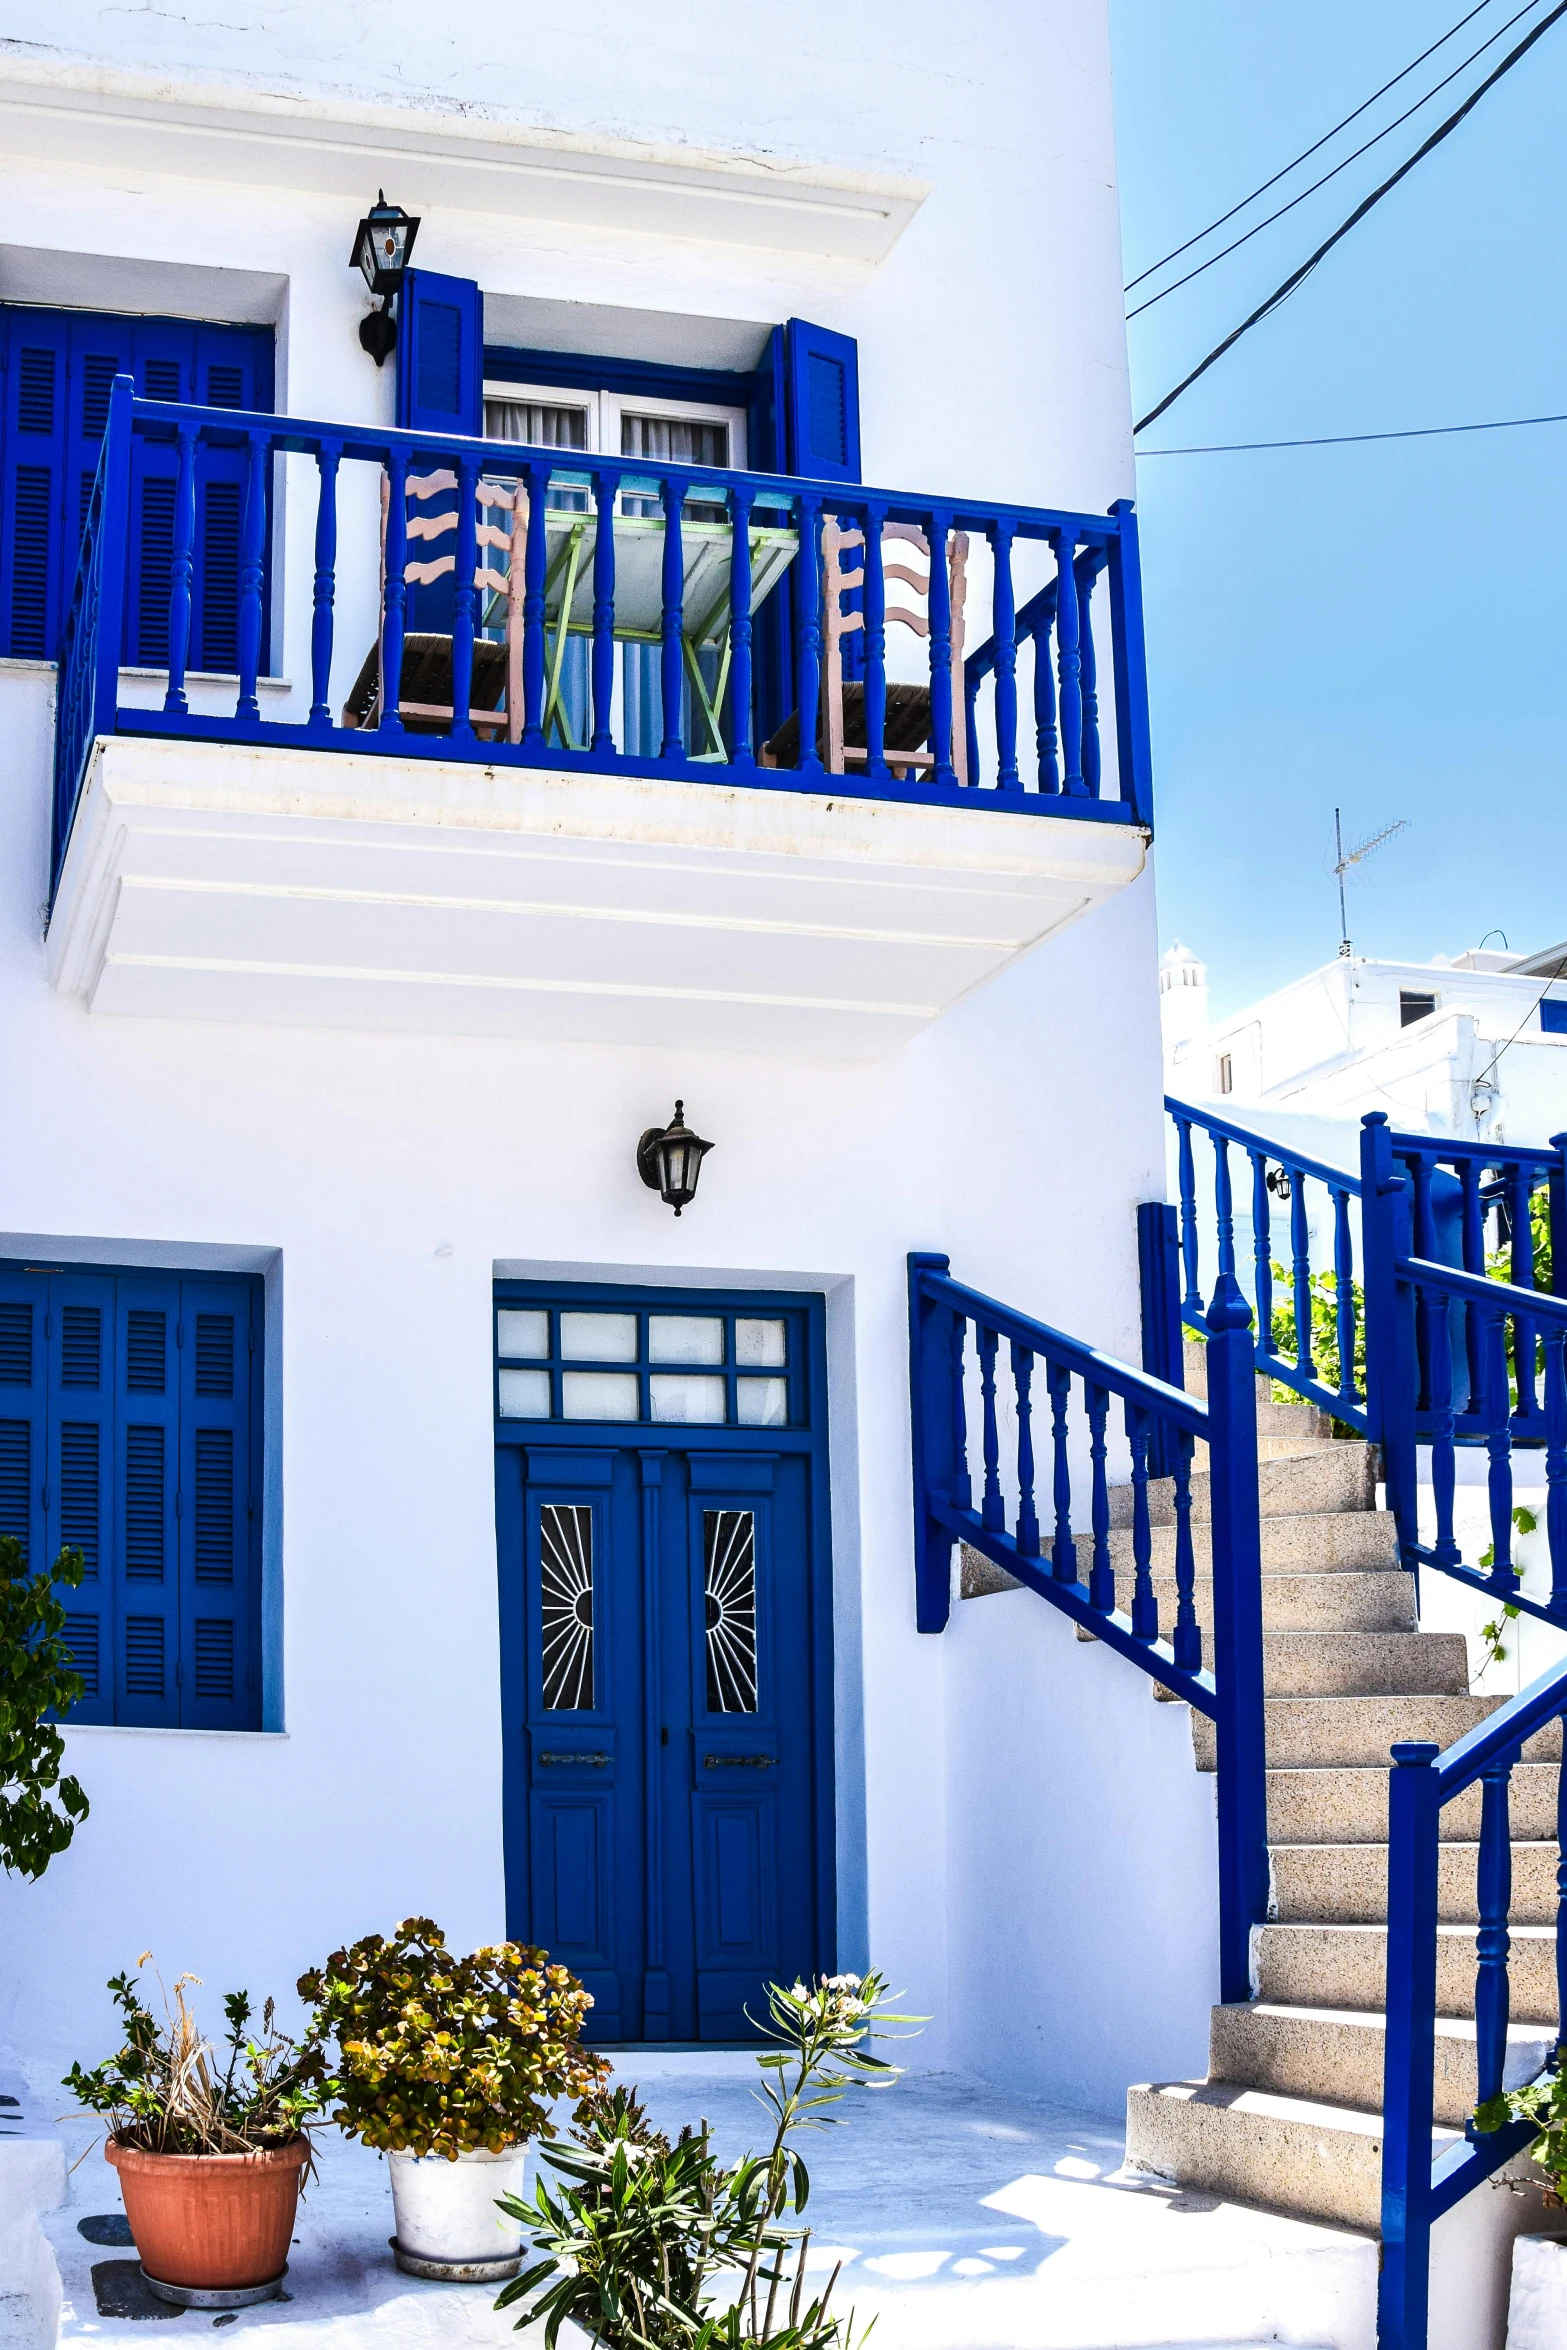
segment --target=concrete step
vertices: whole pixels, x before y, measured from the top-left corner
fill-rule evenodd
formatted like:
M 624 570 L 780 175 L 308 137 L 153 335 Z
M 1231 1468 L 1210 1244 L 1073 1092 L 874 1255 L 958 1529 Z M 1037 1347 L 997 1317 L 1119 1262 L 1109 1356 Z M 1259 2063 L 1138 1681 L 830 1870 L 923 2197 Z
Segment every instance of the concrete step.
M 1288 1517 L 1267 1517 L 1260 1522 L 1263 1574 L 1278 1573 L 1356 1571 L 1398 1567 L 1396 1529 L 1390 1513 L 1373 1510 L 1310 1512 Z M 1174 1571 L 1176 1529 L 1173 1522 L 1150 1527 L 1150 1564 L 1154 1571 Z M 1130 1523 L 1113 1527 L 1109 1537 L 1110 1558 L 1118 1575 L 1134 1571 L 1133 1537 Z M 1211 1525 L 1205 1520 L 1192 1526 L 1194 1563 L 1200 1573 L 1211 1568 Z M 1091 1538 L 1079 1532 L 1076 1538 L 1080 1548 Z
M 1387 1846 L 1365 1843 L 1307 1844 L 1271 1847 L 1276 1917 L 1283 1923 L 1385 1924 L 1387 1914 Z M 1554 1840 L 1540 1843 L 1512 1843 L 1513 1892 L 1510 1925 L 1554 1925 L 1557 1912 L 1557 1847 Z M 1438 1916 L 1444 1923 L 1473 1925 L 1478 1922 L 1475 1892 L 1478 1845 L 1471 1843 L 1443 1843 L 1438 1855 Z
M 1285 1516 L 1374 1509 L 1375 1499 L 1375 1466 L 1371 1448 L 1361 1440 L 1330 1444 L 1315 1450 L 1259 1462 L 1259 1496 L 1262 1516 Z M 1152 1480 L 1149 1487 L 1150 1517 L 1158 1524 L 1174 1523 L 1173 1481 Z M 1211 1518 L 1210 1473 L 1202 1466 L 1190 1478 L 1193 1520 L 1208 1522 Z M 1111 1488 L 1112 1526 L 1131 1526 L 1134 1491 L 1130 1484 Z
M 1256 2003 L 1214 2007 L 1211 2017 L 1209 2079 L 1306 2099 L 1330 2097 L 1336 2104 L 1374 2114 L 1380 2111 L 1383 2093 L 1385 2025 L 1381 2013 Z M 1433 2116 L 1444 2126 L 1461 2130 L 1477 2100 L 1475 2026 L 1469 2019 L 1448 2017 L 1437 2019 Z M 1529 2024 L 1509 2025 L 1508 2084 L 1521 2085 L 1543 2069 L 1555 2045 L 1555 2030 Z
M 1267 1778 L 1269 1837 L 1274 1844 L 1387 1844 L 1389 1770 L 1373 1767 L 1329 1767 L 1268 1769 Z M 1536 1763 L 1517 1765 L 1512 1773 L 1509 1817 L 1512 1837 L 1520 1842 L 1547 1841 L 1555 1835 L 1559 1766 Z M 1476 1784 L 1444 1806 L 1440 1815 L 1440 1836 L 1450 1843 L 1478 1843 L 1483 1790 Z
M 1264 1630 L 1314 1632 L 1388 1631 L 1412 1633 L 1417 1627 L 1413 1579 L 1400 1567 L 1380 1567 L 1363 1571 L 1265 1573 L 1262 1588 Z M 1174 1621 L 1177 1591 L 1173 1570 L 1152 1576 L 1162 1627 Z M 1194 1600 L 1198 1621 L 1207 1629 L 1215 1623 L 1212 1580 L 1202 1575 L 1194 1580 Z M 1134 1578 L 1130 1570 L 1117 1578 L 1118 1603 L 1129 1610 Z
M 1393 1742 L 1427 1739 L 1445 1748 L 1486 1719 L 1506 1701 L 1502 1696 L 1454 1695 L 1369 1695 L 1326 1697 L 1270 1697 L 1265 1704 L 1268 1760 L 1277 1767 L 1386 1765 Z M 1193 1746 L 1199 1770 L 1212 1771 L 1216 1766 L 1214 1727 L 1210 1718 L 1192 1711 Z M 1526 1744 L 1523 1759 L 1536 1762 L 1556 1761 L 1561 1755 L 1561 1727 L 1555 1723 Z
M 1264 1637 L 1264 1689 L 1270 1697 L 1311 1697 L 1466 1694 L 1469 1675 L 1467 1642 L 1462 1634 L 1425 1634 L 1413 1632 L 1273 1632 Z
M 1215 2081 L 1147 2084 L 1128 2091 L 1126 2164 L 1194 2189 L 1377 2234 L 1380 2230 L 1382 2125 L 1379 2115 Z M 1433 2132 L 1434 2150 L 1456 2142 L 1458 2132 Z
M 1259 1996 L 1272 2004 L 1381 2012 L 1386 2002 L 1386 1928 L 1372 1925 L 1270 1924 L 1258 1929 L 1256 1948 Z M 1509 1962 L 1511 2015 L 1515 2022 L 1555 2028 L 1557 2004 L 1554 1927 L 1512 1925 Z M 1438 1928 L 1437 2006 L 1439 2015 L 1473 2018 L 1476 1973 L 1475 1929 L 1450 1924 Z

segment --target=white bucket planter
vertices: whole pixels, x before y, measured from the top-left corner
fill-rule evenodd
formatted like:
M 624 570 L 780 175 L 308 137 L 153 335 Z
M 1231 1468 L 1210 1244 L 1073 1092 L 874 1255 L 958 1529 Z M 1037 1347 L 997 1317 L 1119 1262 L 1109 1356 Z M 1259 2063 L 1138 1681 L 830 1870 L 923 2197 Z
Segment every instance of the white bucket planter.
M 1567 2341 L 1567 2237 L 1523 2234 L 1514 2241 L 1507 2350 L 1560 2350 Z
M 522 2194 L 527 2147 L 520 2145 L 497 2152 L 482 2150 L 460 2153 L 454 2161 L 442 2156 L 394 2152 L 389 2155 L 396 2233 L 392 2241 L 397 2268 L 409 2274 L 449 2281 L 497 2282 L 517 2274 L 521 2266 L 523 2225 L 496 2208 L 497 2197 Z

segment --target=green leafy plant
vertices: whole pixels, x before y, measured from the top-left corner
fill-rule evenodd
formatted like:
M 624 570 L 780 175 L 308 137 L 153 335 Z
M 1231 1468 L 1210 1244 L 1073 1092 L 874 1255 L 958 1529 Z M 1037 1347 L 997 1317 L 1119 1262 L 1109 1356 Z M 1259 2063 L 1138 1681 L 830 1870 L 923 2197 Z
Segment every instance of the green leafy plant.
M 107 1985 L 121 2014 L 125 2038 L 119 2051 L 89 2072 L 76 2063 L 64 2082 L 82 2108 L 105 2115 L 120 2145 L 167 2154 L 233 2154 L 278 2146 L 296 2139 L 320 2110 L 318 2048 L 309 2036 L 301 2043 L 276 2029 L 272 1999 L 263 2004 L 260 2039 L 250 2033 L 252 2010 L 248 1993 L 232 1992 L 222 2001 L 229 2028 L 220 2051 L 205 2039 L 185 2000 L 186 1987 L 200 1983 L 195 1975 L 182 1975 L 165 1997 L 162 2023 L 138 1995 L 139 1976 L 120 1974 Z M 137 1967 L 146 1967 L 151 1954 L 143 1952 Z
M 1559 2067 L 1541 2079 L 1521 2089 L 1507 2091 L 1477 2106 L 1474 2118 L 1477 2130 L 1489 2134 L 1503 2127 L 1510 2120 L 1529 2121 L 1538 2131 L 1527 2152 L 1551 2179 L 1552 2200 L 1559 2206 L 1567 2203 L 1567 2068 Z
M 1521 1611 L 1515 1604 L 1504 1603 L 1498 1617 L 1481 1626 L 1481 1637 L 1487 1644 L 1482 1660 L 1482 1669 L 1505 1660 L 1508 1652 L 1504 1643 L 1507 1623 L 1518 1619 Z M 1517 1532 L 1530 1535 L 1537 1530 L 1539 1520 L 1536 1512 L 1524 1505 L 1517 1505 L 1512 1512 L 1512 1520 Z M 1480 1555 L 1478 1565 L 1489 1571 L 1495 1564 L 1494 1541 Z M 1515 1580 L 1521 1579 L 1521 1569 L 1514 1565 L 1509 1569 Z
M 1552 1243 L 1550 1223 L 1549 1190 L 1543 1187 L 1531 1191 L 1529 1206 L 1530 1234 L 1530 1253 L 1533 1271 L 1533 1285 L 1536 1290 L 1550 1292 L 1552 1285 Z M 1513 1278 L 1513 1250 L 1510 1242 L 1486 1254 L 1485 1263 L 1488 1276 L 1510 1282 Z
M 843 2350 L 853 2326 L 829 2308 L 838 2270 L 808 2299 L 805 2282 L 810 2230 L 794 2225 L 806 2207 L 811 2182 L 796 2142 L 801 2133 L 841 2121 L 831 2110 L 852 2086 L 890 2086 L 899 2069 L 871 2052 L 866 2043 L 919 2018 L 894 2013 L 882 1978 L 875 1973 L 769 1987 L 769 2046 L 759 2053 L 760 2099 L 774 2121 L 770 2150 L 725 2167 L 713 2154 L 708 2123 L 683 2130 L 674 2142 L 651 2125 L 632 2088 L 584 2100 L 568 2138 L 545 2141 L 540 2150 L 561 2186 L 538 2180 L 532 2202 L 506 2197 L 500 2207 L 525 2223 L 542 2258 L 505 2288 L 496 2307 L 526 2303 L 517 2326 L 544 2320 L 546 2350 L 552 2350 L 568 2318 L 612 2350 Z M 727 2279 L 729 2299 L 714 2298 Z
M 322 2047 L 335 2038 L 339 2060 L 334 2073 L 321 2066 L 322 2094 L 338 2101 L 332 2119 L 349 2135 L 379 2150 L 456 2156 L 479 2149 L 498 2151 L 538 2134 L 551 2102 L 565 2096 L 579 2101 L 601 2085 L 609 2067 L 578 2044 L 591 1998 L 576 1978 L 537 1949 L 510 1943 L 480 1948 L 463 1959 L 448 1951 L 441 1929 L 425 1917 L 401 1921 L 391 1937 L 369 1935 L 298 1979 L 299 1996 L 314 2005 L 312 2032 Z
M 1311 1356 L 1318 1382 L 1335 1393 L 1340 1390 L 1341 1362 L 1338 1317 L 1338 1280 L 1334 1271 L 1312 1273 L 1308 1282 Z M 1272 1264 L 1273 1293 L 1270 1336 L 1274 1353 L 1292 1363 L 1296 1358 L 1298 1339 L 1294 1306 L 1295 1285 L 1291 1270 L 1278 1262 Z M 1363 1292 L 1359 1284 L 1351 1284 L 1351 1294 L 1354 1313 L 1354 1345 L 1351 1369 L 1355 1388 L 1363 1395 L 1365 1383 L 1365 1322 Z M 1293 1389 L 1281 1388 L 1277 1400 L 1298 1400 Z
M 64 1741 L 49 1715 L 65 1713 L 84 1694 L 85 1686 L 62 1637 L 67 1616 L 55 1586 L 77 1587 L 86 1571 L 80 1549 L 64 1548 L 51 1571 L 29 1575 L 22 1546 L 14 1536 L 0 1537 L 0 1866 L 36 1881 L 54 1856 L 68 1848 L 78 1824 L 88 1815 L 88 1801 L 75 1776 L 63 1775 Z

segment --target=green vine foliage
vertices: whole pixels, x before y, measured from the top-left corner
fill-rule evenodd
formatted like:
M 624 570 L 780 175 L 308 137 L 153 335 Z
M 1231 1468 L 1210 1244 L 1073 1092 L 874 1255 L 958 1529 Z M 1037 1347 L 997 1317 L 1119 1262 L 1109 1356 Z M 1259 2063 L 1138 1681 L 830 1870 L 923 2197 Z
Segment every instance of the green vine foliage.
M 1533 2122 L 1538 2133 L 1527 2150 L 1531 2158 L 1548 2174 L 1557 2203 L 1567 2203 L 1567 2068 L 1560 2068 L 1526 2087 L 1504 2093 L 1478 2106 L 1473 2120 L 1478 2131 L 1489 2134 L 1503 2127 L 1510 2119 Z
M 78 1587 L 86 1569 L 80 1549 L 63 1549 L 52 1570 L 29 1576 L 20 1542 L 13 1536 L 0 1537 L 0 1867 L 36 1881 L 53 1858 L 69 1846 L 77 1826 L 88 1814 L 88 1801 L 75 1776 L 63 1775 L 64 1741 L 49 1715 L 65 1713 L 86 1691 L 62 1637 L 67 1617 L 56 1586 Z
M 1504 1661 L 1508 1653 L 1505 1643 L 1507 1624 L 1518 1619 L 1522 1611 L 1515 1605 L 1505 1602 L 1498 1616 L 1481 1626 L 1481 1637 L 1486 1643 L 1481 1670 Z M 1538 1529 L 1538 1514 L 1527 1506 L 1519 1505 L 1512 1510 L 1513 1525 L 1520 1534 L 1532 1534 Z M 1478 1566 L 1489 1571 L 1495 1566 L 1494 1541 L 1479 1555 Z M 1521 1579 L 1521 1570 L 1515 1565 L 1510 1570 L 1515 1580 Z
M 1333 1392 L 1339 1390 L 1341 1367 L 1338 1325 L 1338 1283 L 1336 1274 L 1328 1270 L 1312 1274 L 1309 1281 L 1311 1353 L 1318 1381 Z M 1270 1334 L 1274 1352 L 1292 1364 L 1296 1360 L 1297 1346 L 1293 1276 L 1289 1268 L 1275 1261 L 1271 1267 L 1273 1284 Z M 1356 1390 L 1363 1394 L 1365 1382 L 1365 1319 L 1363 1293 L 1359 1284 L 1351 1284 L 1356 1328 L 1352 1369 Z M 1280 1397 L 1299 1401 L 1293 1389 L 1281 1388 Z
M 124 2039 L 119 2051 L 89 2072 L 78 2061 L 64 2081 L 81 2108 L 106 2115 L 117 2143 L 151 2152 L 192 2155 L 254 2152 L 296 2141 L 321 2106 L 319 2052 L 310 2036 L 298 2043 L 275 2027 L 273 2001 L 264 2002 L 259 2040 L 250 2034 L 251 2002 L 245 1991 L 228 1994 L 223 2002 L 229 2029 L 220 2054 L 204 2039 L 183 1995 L 198 1979 L 187 1974 L 176 1981 L 162 2024 L 138 1994 L 139 1978 L 121 1973 L 107 1985 L 121 2016 Z
M 872 1973 L 769 1988 L 769 2047 L 760 2052 L 761 2099 L 774 2121 L 772 2146 L 729 2167 L 716 2160 L 705 2121 L 672 2140 L 652 2126 L 633 2089 L 622 2087 L 583 2101 L 569 2137 L 544 2141 L 540 2151 L 560 2185 L 539 2178 L 532 2203 L 505 2197 L 500 2206 L 527 2226 L 540 2259 L 502 2291 L 497 2308 L 525 2303 L 517 2327 L 544 2321 L 545 2350 L 555 2350 L 562 2325 L 571 2320 L 609 2350 L 848 2350 L 853 2326 L 830 2309 L 837 2269 L 820 2292 L 805 2293 L 809 2230 L 796 2224 L 806 2208 L 811 2183 L 796 2141 L 803 2132 L 840 2121 L 831 2110 L 850 2088 L 890 2086 L 898 2070 L 867 2047 L 886 2027 L 922 2021 L 893 2012 L 882 1978 Z M 720 2281 L 730 2287 L 727 2300 L 713 2299 Z
M 564 2096 L 578 2101 L 601 2087 L 609 2066 L 578 2044 L 591 1998 L 574 1976 L 539 1950 L 511 1943 L 481 1948 L 463 1959 L 448 1951 L 442 1931 L 427 1917 L 400 1922 L 391 1937 L 367 1936 L 298 1979 L 299 1996 L 314 2005 L 312 2032 L 323 2047 L 335 2038 L 339 2061 L 335 2072 L 321 2071 L 322 2094 L 338 2101 L 331 2118 L 347 2133 L 380 2150 L 456 2156 L 481 2149 L 497 2152 L 539 2134 L 551 2102 Z

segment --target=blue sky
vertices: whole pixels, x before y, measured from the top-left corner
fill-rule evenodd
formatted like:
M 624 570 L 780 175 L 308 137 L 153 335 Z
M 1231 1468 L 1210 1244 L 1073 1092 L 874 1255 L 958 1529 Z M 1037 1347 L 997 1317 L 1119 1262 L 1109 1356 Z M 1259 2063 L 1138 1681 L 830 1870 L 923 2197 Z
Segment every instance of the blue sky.
M 1338 931 L 1330 847 L 1335 804 L 1356 840 L 1399 817 L 1410 826 L 1351 882 L 1349 930 L 1359 952 L 1419 958 L 1460 951 L 1497 925 L 1520 954 L 1567 937 L 1567 425 L 1422 442 L 1138 461 L 1151 668 L 1162 941 L 1178 936 L 1208 960 L 1216 1010 L 1232 1009 L 1335 954 Z M 1567 17 L 1286 302 L 1139 439 L 1139 447 L 1370 430 L 1567 410 Z M 1243 195 L 1368 95 L 1464 13 L 1463 0 L 1111 0 L 1125 252 L 1129 277 Z M 1543 1 L 1431 106 L 1273 228 L 1130 327 L 1134 413 L 1140 416 L 1344 217 L 1546 10 Z M 1364 137 L 1511 16 L 1522 0 L 1494 0 L 1469 28 L 1354 128 Z M 1343 136 L 1316 165 L 1337 161 L 1358 140 Z M 1294 194 L 1314 173 L 1300 172 L 1271 199 Z

